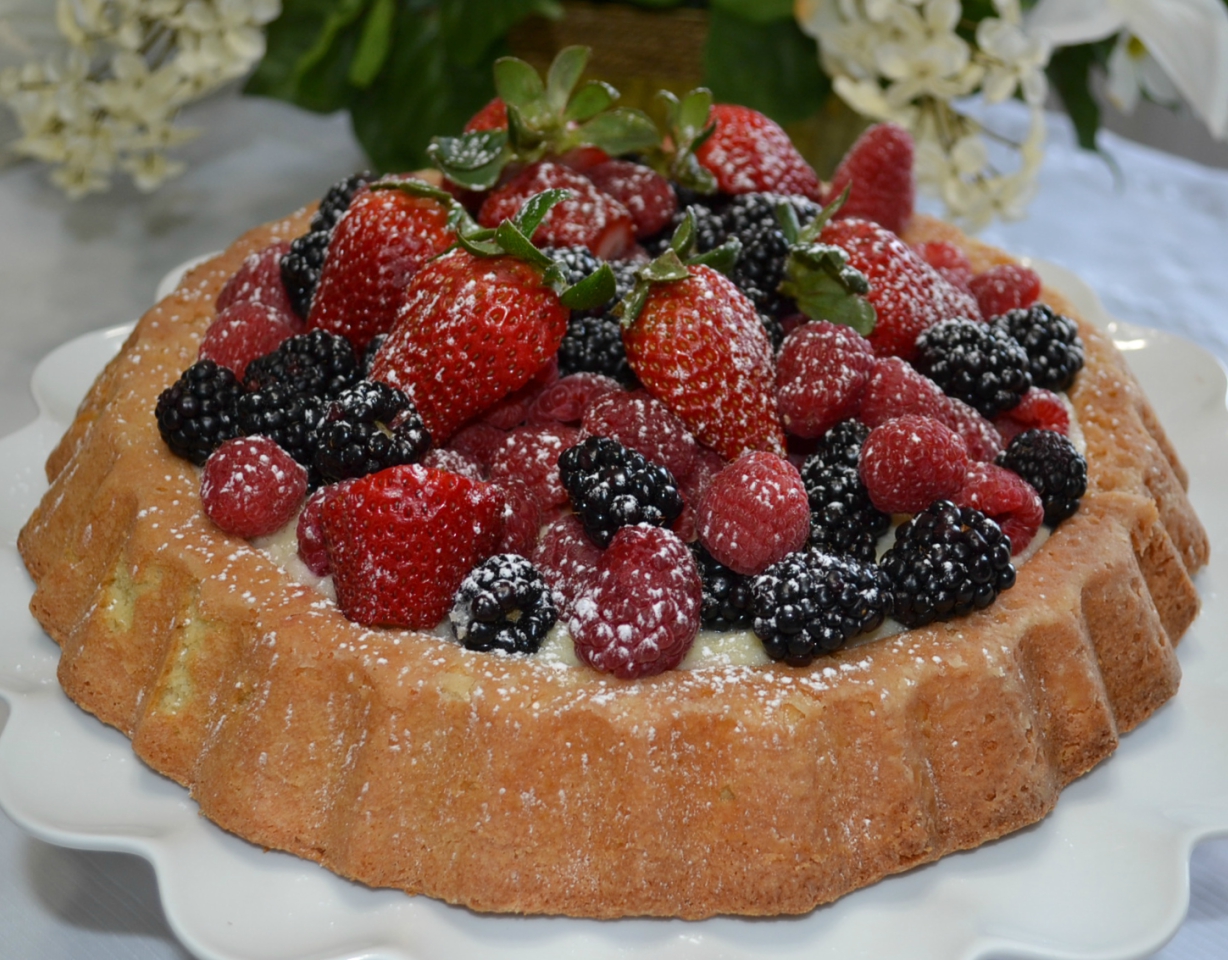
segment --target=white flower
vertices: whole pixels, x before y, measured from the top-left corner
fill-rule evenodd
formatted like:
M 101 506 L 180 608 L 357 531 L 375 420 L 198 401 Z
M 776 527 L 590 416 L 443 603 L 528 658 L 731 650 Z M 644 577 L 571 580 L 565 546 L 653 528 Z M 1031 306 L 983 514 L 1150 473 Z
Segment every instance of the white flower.
M 1228 10 L 1221 0 L 1041 0 L 1026 19 L 1029 33 L 1061 45 L 1101 40 L 1124 31 L 1139 40 L 1171 80 L 1176 89 L 1217 138 L 1228 136 Z
M 1047 92 L 1047 83 L 1044 71 L 1050 56 L 1049 44 L 1045 40 L 1028 36 L 1019 25 L 1006 19 L 987 18 L 978 24 L 976 33 L 978 50 L 987 60 L 982 89 L 988 102 L 997 103 L 1011 97 L 1021 86 L 1024 99 L 1029 105 L 1043 105 Z
M 1123 113 L 1132 113 L 1144 91 L 1154 101 L 1170 106 L 1180 102 L 1180 92 L 1139 38 L 1124 30 L 1119 36 L 1107 63 L 1108 71 L 1106 94 L 1110 101 Z

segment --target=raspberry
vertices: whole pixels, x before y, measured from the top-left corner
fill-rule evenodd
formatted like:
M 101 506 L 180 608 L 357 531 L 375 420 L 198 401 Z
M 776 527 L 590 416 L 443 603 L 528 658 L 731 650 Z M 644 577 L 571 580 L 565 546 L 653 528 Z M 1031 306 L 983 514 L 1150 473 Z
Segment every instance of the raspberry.
M 1069 389 L 1084 363 L 1084 349 L 1077 325 L 1072 319 L 1056 313 L 1045 304 L 1034 304 L 1027 309 L 1011 310 L 993 320 L 994 326 L 1002 329 L 1019 342 L 1028 355 L 1033 383 L 1037 386 L 1057 391 Z
M 1087 485 L 1087 462 L 1066 436 L 1047 430 L 1029 430 L 1015 437 L 997 460 L 997 464 L 1017 473 L 1037 491 L 1044 506 L 1044 523 L 1055 527 L 1076 512 Z
M 602 436 L 615 440 L 653 462 L 665 466 L 676 479 L 685 477 L 693 468 L 700 448 L 685 424 L 661 402 L 641 390 L 631 393 L 620 391 L 607 394 L 594 401 L 584 413 L 581 425 L 581 437 Z
M 849 328 L 824 321 L 814 321 L 798 328 L 786 338 L 777 358 L 776 383 L 778 407 L 786 430 L 799 437 L 818 437 L 841 421 L 855 417 L 860 406 L 863 393 L 876 367 L 876 360 L 868 341 Z
M 327 576 L 331 571 L 331 565 L 327 551 L 322 524 L 322 509 L 325 502 L 343 492 L 353 481 L 347 480 L 325 486 L 317 490 L 308 498 L 299 515 L 296 530 L 298 556 L 313 574 L 320 577 Z
M 876 629 L 893 610 L 893 597 L 888 580 L 874 563 L 863 563 L 848 557 L 839 557 L 816 550 L 807 550 L 791 554 L 753 580 L 754 630 L 770 658 L 794 666 L 806 666 L 821 654 L 832 653 L 858 634 Z
M 273 533 L 294 516 L 307 491 L 307 471 L 271 439 L 257 436 L 229 440 L 217 448 L 205 463 L 201 479 L 201 500 L 204 511 L 224 532 L 249 539 Z
M 426 466 L 455 473 L 475 481 L 481 481 L 485 479 L 484 473 L 480 466 L 472 459 L 456 449 L 446 448 L 431 448 L 422 458 L 420 462 Z
M 532 554 L 537 543 L 542 521 L 542 512 L 532 491 L 520 480 L 509 478 L 496 484 L 505 494 L 502 531 L 497 548 L 500 553 L 515 553 L 526 557 Z
M 1005 443 L 1009 443 L 1017 435 L 1030 429 L 1044 429 L 1068 436 L 1070 425 L 1069 411 L 1059 396 L 1049 390 L 1033 386 L 1013 409 L 994 420 L 994 425 Z
M 661 526 L 672 524 L 682 511 L 682 501 L 673 476 L 664 466 L 652 462 L 614 440 L 603 437 L 590 437 L 564 452 L 558 461 L 558 471 L 573 507 L 583 522 L 585 531 L 599 546 L 606 547 L 621 527 L 642 523 Z
M 172 453 L 201 467 L 213 451 L 224 442 L 238 436 L 237 403 L 244 391 L 231 370 L 206 359 L 192 364 L 173 385 L 160 394 L 155 407 L 155 415 L 162 438 Z
M 674 531 L 686 542 L 690 543 L 698 538 L 697 519 L 697 507 L 704 493 L 714 477 L 725 468 L 726 463 L 715 451 L 701 447 L 694 466 L 686 478 L 677 483 L 684 502 L 683 510 L 673 525 Z
M 879 563 L 892 586 L 895 618 L 908 627 L 922 626 L 935 620 L 947 620 L 989 606 L 1000 592 L 1013 586 L 1016 572 L 1010 561 L 1010 545 L 997 524 L 975 509 L 958 507 L 950 501 L 939 500 L 897 528 L 895 542 Z
M 1012 264 L 1005 264 L 993 267 L 981 274 L 974 276 L 969 283 L 969 289 L 975 297 L 983 317 L 988 319 L 995 318 L 1011 310 L 1028 307 L 1036 301 L 1041 292 L 1042 282 L 1038 274 L 1029 268 Z
M 454 635 L 467 649 L 479 651 L 501 650 L 507 653 L 534 653 L 557 619 L 558 612 L 545 581 L 528 560 L 516 554 L 502 553 L 485 560 L 467 575 L 460 586 L 449 618 Z
M 475 422 L 457 432 L 448 443 L 448 447 L 461 453 L 477 464 L 483 472 L 488 472 L 491 463 L 497 451 L 507 437 L 507 432 L 482 422 Z
M 565 503 L 568 495 L 559 472 L 559 458 L 562 453 L 579 442 L 580 434 L 575 428 L 558 424 L 551 426 L 517 428 L 508 434 L 492 458 L 489 474 L 491 482 L 499 483 L 514 478 L 525 484 L 542 510 Z
M 650 237 L 661 231 L 671 220 L 677 209 L 677 200 L 668 181 L 650 168 L 630 161 L 614 159 L 593 166 L 583 171 L 599 190 L 623 204 L 631 214 L 636 237 Z
M 923 332 L 917 339 L 917 368 L 937 383 L 946 393 L 967 403 L 988 418 L 1014 407 L 1031 385 L 1028 356 L 1020 345 L 1001 328 L 978 321 L 951 319 L 942 321 Z
M 274 309 L 257 302 L 236 302 L 219 313 L 207 329 L 201 341 L 199 358 L 212 360 L 221 366 L 230 368 L 241 381 L 249 362 L 272 352 L 295 332 Z
M 744 455 L 721 471 L 710 483 L 698 505 L 697 524 L 700 540 L 717 561 L 741 574 L 754 575 L 806 544 L 810 528 L 810 511 L 806 490 L 798 470 L 784 458 L 762 451 L 754 451 Z
M 551 523 L 543 533 L 532 554 L 533 563 L 549 583 L 564 614 L 568 616 L 575 601 L 594 572 L 602 551 L 587 535 L 579 518 L 573 514 L 568 514 Z
M 301 329 L 301 320 L 294 312 L 281 277 L 280 260 L 290 249 L 290 242 L 280 241 L 248 256 L 219 292 L 215 302 L 215 311 L 219 314 L 236 303 L 247 302 L 261 303 L 274 311 L 282 321 L 296 327 L 295 332 Z
M 1012 555 L 1020 553 L 1031 541 L 1044 519 L 1044 508 L 1037 492 L 1024 480 L 1014 472 L 990 463 L 977 463 L 970 466 L 963 488 L 955 498 L 957 506 L 975 508 L 997 523 L 1010 541 Z
M 481 417 L 482 422 L 501 430 L 509 430 L 524 423 L 533 404 L 540 394 L 559 379 L 559 366 L 557 357 L 553 357 L 522 387 L 507 395 Z
M 913 250 L 950 283 L 957 288 L 970 293 L 970 282 L 974 274 L 971 263 L 961 249 L 954 244 L 946 241 L 927 241 L 914 245 Z
M 595 373 L 580 372 L 568 375 L 556 381 L 539 394 L 528 411 L 527 421 L 529 425 L 541 425 L 558 423 L 579 424 L 586 409 L 597 399 L 605 395 L 622 391 L 622 386 L 610 377 Z
M 683 542 L 670 531 L 647 525 L 633 525 L 620 529 L 598 561 L 593 575 L 576 601 L 568 625 L 579 658 L 596 669 L 629 680 L 654 675 L 677 666 L 685 656 L 699 630 L 702 604 L 702 584 L 695 560 Z
M 860 472 L 873 506 L 886 513 L 917 513 L 936 500 L 953 498 L 961 489 L 970 464 L 966 445 L 959 435 L 934 418 L 906 415 L 888 421 L 872 430 L 862 449 Z
M 944 403 L 937 419 L 961 436 L 967 446 L 969 456 L 974 460 L 984 462 L 992 461 L 1002 450 L 1003 441 L 993 424 L 969 405 L 954 397 L 944 397 Z

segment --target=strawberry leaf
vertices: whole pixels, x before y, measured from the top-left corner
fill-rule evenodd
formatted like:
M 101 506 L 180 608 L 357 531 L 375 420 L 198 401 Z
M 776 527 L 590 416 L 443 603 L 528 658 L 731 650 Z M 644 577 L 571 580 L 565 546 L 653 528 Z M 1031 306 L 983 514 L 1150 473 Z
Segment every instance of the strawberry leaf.
M 554 205 L 565 199 L 570 199 L 575 195 L 572 191 L 564 189 L 549 189 L 536 194 L 528 199 L 512 219 L 517 228 L 527 237 L 531 237 L 547 214 Z
M 495 229 L 495 240 L 503 254 L 509 255 L 545 270 L 554 265 L 554 261 L 535 246 L 526 234 L 516 224 L 514 220 L 505 220 Z
M 531 111 L 545 96 L 545 87 L 540 76 L 534 68 L 524 61 L 514 57 L 501 57 L 494 63 L 494 80 L 497 93 L 509 107 L 514 106 L 524 111 Z
M 656 126 L 646 114 L 639 110 L 631 108 L 616 108 L 607 112 L 602 113 L 583 123 L 571 134 L 570 139 L 579 144 L 592 144 L 612 155 L 617 155 L 659 147 L 661 141 L 660 134 Z
M 588 310 L 603 306 L 616 296 L 616 278 L 608 263 L 603 263 L 599 269 L 582 280 L 563 291 L 560 295 L 560 303 L 572 310 Z
M 381 179 L 370 184 L 369 189 L 373 191 L 396 190 L 415 196 L 433 199 L 448 208 L 448 226 L 459 234 L 465 233 L 472 236 L 478 228 L 471 218 L 468 212 L 448 191 L 416 178 L 406 179 Z
M 689 265 L 705 265 L 726 275 L 730 274 L 737 262 L 742 252 L 742 243 L 737 237 L 731 237 L 719 246 L 704 253 L 689 257 L 685 262 Z
M 778 291 L 796 300 L 799 310 L 812 319 L 820 319 L 848 326 L 865 337 L 873 331 L 877 319 L 875 308 L 864 296 L 871 288 L 864 274 L 849 265 L 847 253 L 838 246 L 819 243 L 802 243 L 791 246 L 785 269 L 785 277 Z
M 427 149 L 427 154 L 436 167 L 455 183 L 471 189 L 488 189 L 496 182 L 510 155 L 507 132 L 497 131 L 478 131 L 455 137 L 434 137 Z
M 563 113 L 584 70 L 590 54 L 590 48 L 583 46 L 569 46 L 562 49 L 555 57 L 548 70 L 545 88 L 545 97 L 549 109 L 555 116 Z
M 583 122 L 610 108 L 619 96 L 618 91 L 609 84 L 596 80 L 586 82 L 573 97 L 563 115 L 566 121 Z

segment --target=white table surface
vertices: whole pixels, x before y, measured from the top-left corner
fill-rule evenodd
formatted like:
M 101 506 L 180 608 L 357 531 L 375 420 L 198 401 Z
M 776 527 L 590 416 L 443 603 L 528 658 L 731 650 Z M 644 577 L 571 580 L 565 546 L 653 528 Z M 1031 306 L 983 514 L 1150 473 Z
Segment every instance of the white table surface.
M 209 134 L 186 149 L 190 172 L 151 197 L 124 186 L 106 196 L 70 203 L 47 184 L 41 171 L 29 165 L 0 171 L 0 436 L 13 431 L 35 417 L 28 387 L 33 367 L 50 349 L 80 333 L 134 319 L 151 303 L 156 282 L 168 269 L 194 255 L 224 247 L 243 229 L 287 213 L 364 163 L 343 117 L 318 118 L 276 103 L 226 96 L 196 107 L 188 119 Z M 1075 150 L 1065 120 L 1052 118 L 1050 148 L 1037 198 L 1026 221 L 990 227 L 984 238 L 1019 254 L 1045 257 L 1077 272 L 1101 295 L 1110 312 L 1126 320 L 1169 330 L 1195 340 L 1228 364 L 1228 171 L 1212 170 L 1110 136 L 1103 140 L 1123 171 L 1119 181 L 1101 159 Z M 0 958 L 164 959 L 189 957 L 165 924 L 152 867 L 133 856 L 59 849 L 28 837 L 0 813 Z M 1191 907 L 1183 927 L 1154 960 L 1221 960 L 1228 955 L 1228 839 L 1203 843 L 1191 861 Z M 0 725 L 7 714 L 0 700 Z

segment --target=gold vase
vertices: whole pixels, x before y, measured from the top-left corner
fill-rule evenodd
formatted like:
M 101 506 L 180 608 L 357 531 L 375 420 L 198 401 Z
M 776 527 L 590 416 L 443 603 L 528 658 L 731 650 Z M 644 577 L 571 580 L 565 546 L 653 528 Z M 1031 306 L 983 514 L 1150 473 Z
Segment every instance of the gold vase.
M 608 82 L 622 92 L 620 103 L 657 115 L 656 92 L 664 88 L 680 96 L 705 82 L 705 47 L 709 22 L 707 10 L 688 8 L 655 10 L 615 3 L 588 3 L 564 2 L 565 17 L 555 21 L 535 16 L 522 21 L 508 34 L 511 52 L 544 73 L 558 51 L 568 45 L 584 45 L 593 49 L 586 76 Z M 784 126 L 796 145 L 822 178 L 830 177 L 841 157 L 869 122 L 833 95 L 816 114 Z

